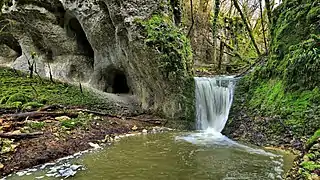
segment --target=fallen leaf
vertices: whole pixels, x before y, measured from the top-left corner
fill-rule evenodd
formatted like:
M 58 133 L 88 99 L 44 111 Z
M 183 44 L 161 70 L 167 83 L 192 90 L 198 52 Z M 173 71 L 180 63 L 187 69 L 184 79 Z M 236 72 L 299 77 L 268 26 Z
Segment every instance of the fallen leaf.
M 0 169 L 3 169 L 4 167 L 4 166 L 1 162 L 0 164 Z

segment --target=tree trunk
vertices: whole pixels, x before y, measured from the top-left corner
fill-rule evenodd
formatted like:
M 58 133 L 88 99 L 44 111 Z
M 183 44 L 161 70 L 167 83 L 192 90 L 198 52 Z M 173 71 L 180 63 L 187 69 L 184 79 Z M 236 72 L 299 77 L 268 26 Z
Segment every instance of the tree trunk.
M 259 0 L 260 11 L 261 21 L 263 35 L 265 47 L 265 51 L 268 56 L 268 48 L 266 35 L 265 28 L 264 20 L 263 15 L 262 0 Z
M 270 0 L 265 0 L 265 1 L 267 12 L 268 19 L 269 25 L 270 27 L 272 24 L 272 12 Z
M 191 25 L 187 35 L 187 37 L 190 37 L 192 29 L 193 29 L 194 24 L 194 20 L 193 5 L 193 0 L 190 0 L 190 4 L 191 18 Z
M 224 43 L 221 39 L 220 44 L 220 49 L 219 50 L 220 52 L 218 64 L 218 71 L 220 72 L 221 71 L 221 67 L 223 59 L 224 51 Z
M 213 46 L 213 62 L 217 61 L 216 60 L 217 54 L 216 48 L 217 42 L 216 33 L 217 35 L 217 21 L 219 16 L 220 8 L 220 0 L 215 0 L 214 7 L 213 6 L 214 10 L 213 8 L 214 13 L 214 17 L 212 23 L 212 30 Z
M 255 48 L 258 55 L 259 57 L 261 54 L 256 42 L 251 29 L 244 14 L 241 9 L 237 1 L 238 0 L 233 0 L 235 7 L 238 11 L 240 14 L 242 20 L 245 25 L 246 28 L 249 34 L 251 40 Z

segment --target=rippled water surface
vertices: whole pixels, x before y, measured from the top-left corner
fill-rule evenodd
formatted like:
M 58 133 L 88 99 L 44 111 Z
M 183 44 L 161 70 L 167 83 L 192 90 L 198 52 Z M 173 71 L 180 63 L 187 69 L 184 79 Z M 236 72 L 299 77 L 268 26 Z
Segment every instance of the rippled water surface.
M 69 163 L 83 165 L 86 169 L 79 172 L 69 179 L 79 180 L 98 179 L 123 180 L 133 180 L 156 179 L 165 180 L 212 179 L 216 180 L 229 179 L 250 179 L 254 180 L 273 179 L 281 179 L 282 173 L 290 167 L 292 162 L 292 156 L 283 155 L 275 152 L 267 152 L 260 149 L 239 144 L 231 140 L 220 134 L 196 133 L 164 133 L 160 134 L 152 134 L 127 137 L 111 146 L 98 151 L 86 154 L 77 159 L 70 160 Z M 62 179 L 58 178 L 46 177 L 46 173 L 51 169 L 45 169 L 33 173 L 27 176 L 13 176 L 7 179 L 21 179 L 26 180 L 44 176 L 44 179 Z

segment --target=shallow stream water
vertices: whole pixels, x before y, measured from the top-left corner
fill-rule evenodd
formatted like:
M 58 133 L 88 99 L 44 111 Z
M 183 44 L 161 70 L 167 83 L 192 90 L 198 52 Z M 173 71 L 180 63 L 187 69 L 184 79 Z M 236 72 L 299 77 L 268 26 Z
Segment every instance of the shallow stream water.
M 254 180 L 273 179 L 280 179 L 284 171 L 288 170 L 292 164 L 293 156 L 283 154 L 276 152 L 267 152 L 256 147 L 250 147 L 243 145 L 237 143 L 220 134 L 194 133 L 165 133 L 142 135 L 126 137 L 106 148 L 82 155 L 78 158 L 65 161 L 64 163 L 83 165 L 84 169 L 79 171 L 74 176 L 67 179 L 82 180 L 93 179 L 128 180 L 134 180 L 155 179 L 164 180 L 211 179 L 215 180 L 230 179 L 250 179 Z M 21 179 L 26 180 L 39 178 L 46 179 L 60 179 L 62 178 L 46 177 L 51 168 L 48 166 L 47 168 L 34 172 L 30 175 L 26 175 L 22 176 L 14 175 L 6 179 L 19 180 Z

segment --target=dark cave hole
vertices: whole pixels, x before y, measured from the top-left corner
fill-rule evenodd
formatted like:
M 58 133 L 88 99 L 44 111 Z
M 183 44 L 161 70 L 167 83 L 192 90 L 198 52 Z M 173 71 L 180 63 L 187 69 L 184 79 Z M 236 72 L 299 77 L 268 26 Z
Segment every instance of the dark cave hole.
M 2 44 L 6 44 L 6 45 L 17 53 L 17 57 L 20 57 L 22 54 L 22 49 L 17 39 L 10 35 L 8 36 L 4 36 L 0 37 L 0 43 Z
M 78 20 L 75 18 L 73 18 L 69 20 L 68 26 L 69 30 L 71 30 L 72 31 L 74 36 L 76 36 L 76 38 L 78 46 L 78 50 L 84 55 L 89 57 L 94 58 L 94 52 L 90 44 L 82 27 Z
M 128 94 L 130 91 L 130 89 L 127 83 L 127 79 L 125 74 L 121 71 L 118 71 L 118 70 L 114 72 L 114 74 L 112 82 L 112 93 L 121 94 Z

